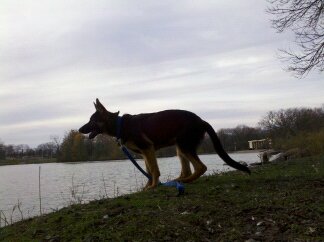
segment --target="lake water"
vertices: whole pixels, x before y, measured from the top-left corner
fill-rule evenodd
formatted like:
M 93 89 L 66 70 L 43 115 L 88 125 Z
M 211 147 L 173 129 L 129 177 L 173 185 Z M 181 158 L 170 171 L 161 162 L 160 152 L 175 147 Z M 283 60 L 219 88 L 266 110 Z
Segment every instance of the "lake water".
M 0 227 L 5 225 L 4 217 L 8 222 L 20 220 L 22 218 L 32 217 L 40 214 L 39 183 L 39 167 L 41 167 L 40 178 L 42 213 L 47 213 L 72 204 L 80 202 L 84 203 L 89 201 L 106 197 L 113 197 L 124 194 L 135 192 L 139 190 L 145 185 L 147 180 L 134 166 L 130 161 L 126 160 L 118 161 L 70 163 L 54 163 L 0 166 Z M 178 177 L 180 172 L 180 163 L 177 157 L 158 158 L 161 175 L 160 180 L 163 182 Z M 233 170 L 216 155 L 200 155 L 201 160 L 207 165 L 208 169 L 205 175 Z M 248 153 L 235 153 L 229 154 L 233 159 L 239 161 L 244 161 L 249 164 L 259 161 L 258 152 L 250 152 Z M 144 169 L 144 160 L 138 160 L 138 162 Z

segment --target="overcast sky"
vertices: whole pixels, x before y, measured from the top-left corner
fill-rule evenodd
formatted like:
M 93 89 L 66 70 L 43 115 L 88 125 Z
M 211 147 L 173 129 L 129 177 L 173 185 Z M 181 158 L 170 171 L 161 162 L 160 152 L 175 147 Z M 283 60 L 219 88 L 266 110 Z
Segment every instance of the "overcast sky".
M 292 107 L 320 107 L 324 102 L 324 85 L 323 74 L 314 72 L 302 79 L 297 79 L 283 70 L 283 65 L 278 58 L 278 48 L 294 47 L 291 34 L 278 34 L 271 28 L 269 18 L 265 11 L 268 2 L 260 0 L 162 1 L 99 0 L 93 1 L 67 0 L 1 0 L 0 14 L 0 140 L 6 144 L 27 144 L 33 147 L 50 140 L 50 135 L 57 135 L 63 138 L 65 133 L 71 129 L 77 129 L 86 122 L 94 111 L 93 101 L 98 97 L 110 111 L 132 114 L 170 109 L 186 109 L 194 112 L 213 125 L 215 129 L 234 127 L 240 124 L 255 126 L 268 111 Z

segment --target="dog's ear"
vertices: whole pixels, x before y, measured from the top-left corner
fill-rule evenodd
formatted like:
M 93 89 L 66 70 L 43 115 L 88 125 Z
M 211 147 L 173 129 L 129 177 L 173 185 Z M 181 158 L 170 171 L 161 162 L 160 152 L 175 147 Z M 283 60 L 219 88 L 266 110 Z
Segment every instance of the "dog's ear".
M 96 110 L 101 113 L 107 112 L 106 108 L 101 104 L 98 98 L 96 99 L 96 103 L 94 103 Z

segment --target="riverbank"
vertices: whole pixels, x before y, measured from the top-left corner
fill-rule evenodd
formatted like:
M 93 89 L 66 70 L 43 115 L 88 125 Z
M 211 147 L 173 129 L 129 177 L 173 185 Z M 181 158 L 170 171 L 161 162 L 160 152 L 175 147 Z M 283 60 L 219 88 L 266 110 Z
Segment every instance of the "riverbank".
M 0 160 L 0 166 L 9 165 L 16 165 L 33 164 L 37 164 L 56 163 L 63 163 L 65 162 L 60 162 L 55 158 L 44 158 L 38 157 L 40 158 L 28 158 L 12 159 Z M 241 151 L 229 152 L 229 154 L 252 153 L 257 153 L 263 151 L 261 150 L 243 150 Z M 96 160 L 95 162 L 105 161 L 103 162 L 110 161 L 110 160 Z M 127 156 L 122 159 L 117 159 L 120 160 L 128 160 Z M 200 155 L 217 154 L 215 153 L 207 153 L 206 154 L 202 154 Z M 90 162 L 88 161 L 76 161 L 76 163 L 83 162 Z M 166 157 L 157 157 L 160 158 L 168 158 Z M 115 160 L 111 160 L 112 161 L 117 161 Z
M 160 187 L 154 191 L 142 192 L 116 198 L 96 201 L 83 205 L 75 205 L 50 214 L 20 222 L 10 226 L 0 229 L 0 241 L 150 241 L 219 241 L 224 240 L 231 241 L 260 240 L 264 241 L 279 240 L 310 240 L 317 241 L 324 240 L 323 220 L 324 210 L 323 204 L 324 196 L 324 156 L 268 164 L 253 168 L 252 176 L 248 176 L 237 171 L 211 176 L 205 176 L 192 184 L 186 185 L 186 191 L 185 195 L 178 197 L 174 188 Z

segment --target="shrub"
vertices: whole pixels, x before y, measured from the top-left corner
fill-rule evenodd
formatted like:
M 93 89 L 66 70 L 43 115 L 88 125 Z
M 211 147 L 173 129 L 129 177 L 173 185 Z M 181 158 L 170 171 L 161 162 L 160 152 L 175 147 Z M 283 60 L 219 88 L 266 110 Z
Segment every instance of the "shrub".
M 313 155 L 324 154 L 324 128 L 323 128 L 318 132 L 301 132 L 294 136 L 289 136 L 286 138 L 278 138 L 274 140 L 274 148 L 282 150 L 287 150 L 295 148 L 297 148 L 311 155 Z

